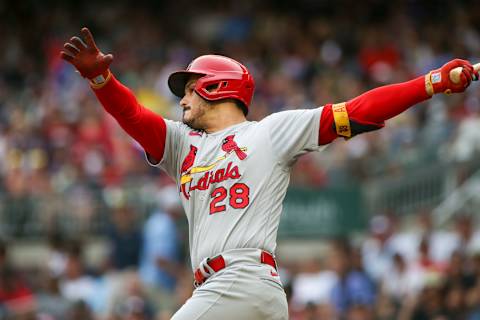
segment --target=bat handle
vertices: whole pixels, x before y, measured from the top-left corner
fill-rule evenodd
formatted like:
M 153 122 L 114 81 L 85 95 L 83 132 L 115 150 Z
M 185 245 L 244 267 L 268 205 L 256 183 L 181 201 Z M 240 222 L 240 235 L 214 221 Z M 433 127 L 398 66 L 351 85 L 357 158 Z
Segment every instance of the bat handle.
M 460 76 L 462 71 L 462 67 L 458 67 L 451 70 L 449 76 L 451 81 L 455 83 L 459 83 L 460 81 Z M 473 65 L 475 71 L 479 71 L 480 69 L 480 63 L 476 63 L 478 64 Z M 477 78 L 476 80 L 478 80 Z

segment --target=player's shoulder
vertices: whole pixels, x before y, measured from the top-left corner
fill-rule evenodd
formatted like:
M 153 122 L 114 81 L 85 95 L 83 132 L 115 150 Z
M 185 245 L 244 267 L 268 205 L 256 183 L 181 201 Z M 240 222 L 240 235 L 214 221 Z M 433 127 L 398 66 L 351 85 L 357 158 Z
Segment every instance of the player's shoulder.
M 166 124 L 167 126 L 167 130 L 169 129 L 174 131 L 179 135 L 191 137 L 202 137 L 203 133 L 205 132 L 201 130 L 197 130 L 190 127 L 182 122 L 178 121 L 165 119 Z
M 320 113 L 323 108 L 323 106 L 319 107 L 309 108 L 285 108 L 284 110 L 272 113 L 261 120 L 260 123 L 266 123 L 280 121 L 290 118 L 297 117 L 304 115 Z

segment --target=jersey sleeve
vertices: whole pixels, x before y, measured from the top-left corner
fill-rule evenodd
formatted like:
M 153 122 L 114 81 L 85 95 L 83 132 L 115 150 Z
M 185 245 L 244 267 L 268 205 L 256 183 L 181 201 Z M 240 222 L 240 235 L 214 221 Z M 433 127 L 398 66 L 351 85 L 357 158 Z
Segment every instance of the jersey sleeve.
M 180 161 L 179 156 L 187 146 L 187 142 L 188 132 L 191 130 L 187 126 L 180 122 L 165 119 L 166 129 L 166 135 L 163 156 L 161 160 L 157 161 L 147 152 L 145 152 L 148 163 L 153 166 L 163 168 L 170 176 L 176 180 L 179 172 Z
M 126 133 L 138 142 L 146 151 L 157 159 L 161 159 L 163 156 L 165 135 L 166 128 L 164 119 L 139 103 L 131 90 L 122 84 L 111 74 L 109 80 L 100 86 L 92 86 L 93 91 L 104 108 L 111 116 L 113 116 Z
M 285 166 L 290 166 L 294 164 L 298 157 L 308 152 L 321 150 L 326 146 L 319 146 L 320 119 L 323 109 L 323 107 L 312 109 L 304 109 L 284 111 L 270 115 L 261 121 L 266 128 L 269 135 L 273 151 L 279 162 Z

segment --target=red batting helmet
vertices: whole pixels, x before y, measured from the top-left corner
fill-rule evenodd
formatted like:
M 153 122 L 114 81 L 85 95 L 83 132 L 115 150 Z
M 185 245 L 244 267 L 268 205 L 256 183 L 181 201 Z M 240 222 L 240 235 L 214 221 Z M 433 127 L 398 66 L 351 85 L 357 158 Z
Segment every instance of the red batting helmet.
M 245 106 L 247 111 L 252 99 L 254 88 L 254 80 L 247 68 L 243 65 L 235 60 L 224 56 L 216 55 L 203 55 L 193 60 L 185 70 L 172 73 L 168 79 L 168 84 L 171 91 L 177 96 L 181 98 L 185 95 L 185 87 L 191 75 L 198 75 L 202 76 L 197 80 L 194 91 L 208 101 L 214 101 L 227 98 L 232 98 L 241 101 Z

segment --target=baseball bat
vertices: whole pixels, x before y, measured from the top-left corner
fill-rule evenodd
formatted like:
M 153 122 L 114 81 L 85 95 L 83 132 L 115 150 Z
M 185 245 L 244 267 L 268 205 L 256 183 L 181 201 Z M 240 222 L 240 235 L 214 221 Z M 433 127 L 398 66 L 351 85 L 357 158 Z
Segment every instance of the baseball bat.
M 461 82 L 460 81 L 460 75 L 462 71 L 462 69 L 461 67 L 457 67 L 450 71 L 449 76 L 451 81 L 455 83 Z M 473 65 L 475 71 L 479 71 L 480 69 L 480 63 L 476 63 L 478 64 Z

